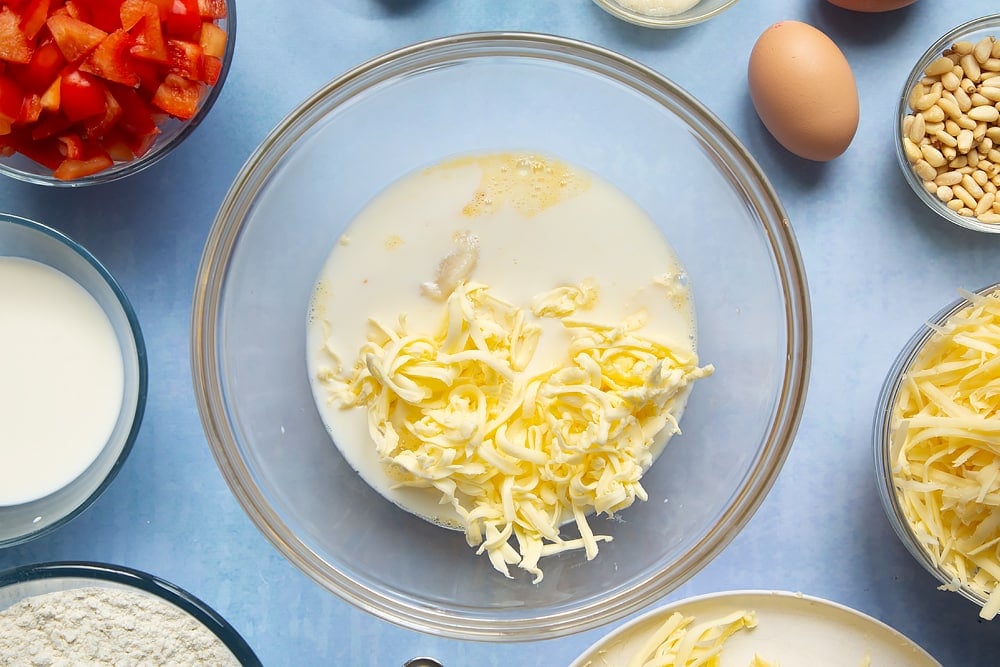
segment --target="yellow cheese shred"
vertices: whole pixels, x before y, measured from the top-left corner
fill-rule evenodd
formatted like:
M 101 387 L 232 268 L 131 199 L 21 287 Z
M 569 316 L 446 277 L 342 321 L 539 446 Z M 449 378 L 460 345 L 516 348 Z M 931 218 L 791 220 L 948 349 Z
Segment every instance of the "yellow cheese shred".
M 699 367 L 696 356 L 670 349 L 668 345 L 637 335 L 641 317 L 612 326 L 571 319 L 577 307 L 588 307 L 596 288 L 589 283 L 570 290 L 559 290 L 533 305 L 540 313 L 557 318 L 571 335 L 566 363 L 531 375 L 526 372 L 542 331 L 521 309 L 495 296 L 486 285 L 462 282 L 448 296 L 440 329 L 430 334 L 408 331 L 403 317 L 395 328 L 372 320 L 372 330 L 353 367 L 346 372 L 329 368 L 319 379 L 341 407 L 367 407 L 369 430 L 384 467 L 397 486 L 435 488 L 460 517 L 468 544 L 487 555 L 495 569 L 510 577 L 509 565 L 516 565 L 541 580 L 540 558 L 571 549 L 583 549 L 588 560 L 596 556 L 599 543 L 612 537 L 593 533 L 586 517 L 591 513 L 610 515 L 648 497 L 639 480 L 652 461 L 650 447 L 656 434 L 665 428 L 680 432 L 672 410 L 694 380 L 712 374 L 712 366 Z M 559 528 L 571 520 L 578 526 L 579 538 L 563 538 Z M 557 301 L 558 307 L 546 307 L 544 301 Z
M 970 303 L 936 329 L 907 372 L 893 408 L 892 475 L 902 509 L 917 538 L 936 565 L 953 577 L 948 590 L 963 586 L 988 599 L 979 615 L 990 620 L 1000 611 L 1000 419 L 1000 292 L 988 295 L 964 294 Z
M 638 649 L 628 663 L 626 667 L 719 667 L 725 642 L 735 633 L 745 629 L 754 629 L 757 624 L 755 613 L 751 611 L 739 610 L 725 616 L 694 624 L 695 618 L 675 611 Z M 756 656 L 749 667 L 758 667 L 768 664 Z

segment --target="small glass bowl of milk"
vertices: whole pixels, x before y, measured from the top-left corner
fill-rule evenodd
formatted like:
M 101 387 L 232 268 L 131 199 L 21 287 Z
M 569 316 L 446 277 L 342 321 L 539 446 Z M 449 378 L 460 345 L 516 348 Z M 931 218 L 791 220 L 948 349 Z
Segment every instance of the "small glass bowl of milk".
M 92 254 L 62 233 L 30 220 L 0 212 L 0 462 L 0 548 L 21 543 L 58 528 L 89 506 L 109 485 L 125 461 L 138 431 L 146 400 L 147 370 L 144 342 L 134 310 L 116 281 Z
M 595 4 L 614 16 L 636 25 L 652 28 L 679 28 L 695 24 L 710 19 L 735 4 L 738 0 L 594 0 Z

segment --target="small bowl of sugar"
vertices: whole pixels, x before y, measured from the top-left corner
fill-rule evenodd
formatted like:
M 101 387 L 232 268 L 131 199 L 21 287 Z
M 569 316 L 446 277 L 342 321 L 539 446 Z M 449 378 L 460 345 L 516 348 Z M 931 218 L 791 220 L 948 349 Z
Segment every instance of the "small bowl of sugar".
M 30 565 L 0 572 L 0 664 L 60 664 L 211 665 L 218 667 L 257 667 L 262 664 L 251 648 L 234 627 L 208 605 L 175 585 L 144 572 L 114 565 L 86 562 L 62 562 Z M 42 656 L 49 662 L 30 662 Z
M 123 465 L 138 432 L 146 400 L 147 370 L 144 342 L 134 310 L 117 282 L 94 256 L 67 236 L 42 224 L 16 216 L 0 213 L 0 459 L 0 548 L 22 543 L 58 528 L 88 507 L 107 487 Z

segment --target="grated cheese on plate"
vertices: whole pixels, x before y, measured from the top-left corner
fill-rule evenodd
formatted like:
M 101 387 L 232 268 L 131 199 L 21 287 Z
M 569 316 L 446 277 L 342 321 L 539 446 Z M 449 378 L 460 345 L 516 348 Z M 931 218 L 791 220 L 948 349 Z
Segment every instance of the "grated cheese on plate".
M 675 611 L 636 652 L 626 667 L 717 667 L 720 663 L 721 654 L 725 643 L 733 634 L 745 629 L 753 629 L 758 625 L 753 611 L 739 610 L 722 617 L 691 625 L 696 619 Z M 749 667 L 766 667 L 770 664 L 755 656 Z
M 954 578 L 946 588 L 956 590 L 963 586 L 988 600 L 979 615 L 990 620 L 1000 611 L 1000 417 L 1000 291 L 989 295 L 965 294 L 970 303 L 936 329 L 908 369 L 893 409 L 892 476 L 902 510 L 916 537 L 936 565 Z
M 509 565 L 516 565 L 542 581 L 541 557 L 581 548 L 589 561 L 597 555 L 599 543 L 612 537 L 594 534 L 586 518 L 592 513 L 610 515 L 648 497 L 639 480 L 651 464 L 653 439 L 663 428 L 679 433 L 673 407 L 683 400 L 692 381 L 712 374 L 712 366 L 699 367 L 695 356 L 638 334 L 644 319 L 639 315 L 612 326 L 577 319 L 576 312 L 593 304 L 598 288 L 588 282 L 572 288 L 558 288 L 534 298 L 531 308 L 537 316 L 554 318 L 571 334 L 566 364 L 530 374 L 526 372 L 543 330 L 528 313 L 494 295 L 486 284 L 460 282 L 446 298 L 440 330 L 430 333 L 408 331 L 404 316 L 395 328 L 373 320 L 367 341 L 351 369 L 327 368 L 318 377 L 334 401 L 345 408 L 366 407 L 370 433 L 383 466 L 396 485 L 436 489 L 459 516 L 469 545 L 486 554 L 495 569 L 510 577 Z M 575 521 L 580 537 L 567 539 L 560 534 L 562 524 Z

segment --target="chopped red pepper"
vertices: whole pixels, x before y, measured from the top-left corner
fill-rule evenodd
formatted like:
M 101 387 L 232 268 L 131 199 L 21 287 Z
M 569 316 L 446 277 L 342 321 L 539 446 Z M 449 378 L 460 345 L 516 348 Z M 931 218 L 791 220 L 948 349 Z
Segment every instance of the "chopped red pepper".
M 208 88 L 221 79 L 228 34 L 214 22 L 227 16 L 226 0 L 0 0 L 0 158 L 18 152 L 52 170 L 58 178 L 78 178 L 108 167 L 116 161 L 128 161 L 144 155 L 154 146 L 165 118 L 189 119 L 197 112 Z
M 106 87 L 94 76 L 79 70 L 72 70 L 62 75 L 60 87 L 60 107 L 63 115 L 72 122 L 78 122 L 103 113 L 105 109 L 105 93 Z
M 20 18 L 8 5 L 0 6 L 0 59 L 16 63 L 28 63 L 32 54 L 32 48 L 28 39 L 20 26 Z
M 48 16 L 50 5 L 50 0 L 31 0 L 21 13 L 20 27 L 27 40 L 34 40 L 44 25 Z
M 48 18 L 47 25 L 57 45 L 67 61 L 74 63 L 81 59 L 98 46 L 108 34 L 99 28 L 66 14 L 55 14 Z
M 113 165 L 113 160 L 106 152 L 87 159 L 75 159 L 67 158 L 60 163 L 55 169 L 53 174 L 57 179 L 64 180 L 72 180 L 97 173 L 106 169 Z
M 140 80 L 131 64 L 129 52 L 133 45 L 134 41 L 131 35 L 123 30 L 119 29 L 107 35 L 81 66 L 81 70 L 94 74 L 106 80 L 115 82 L 130 86 L 137 86 Z

